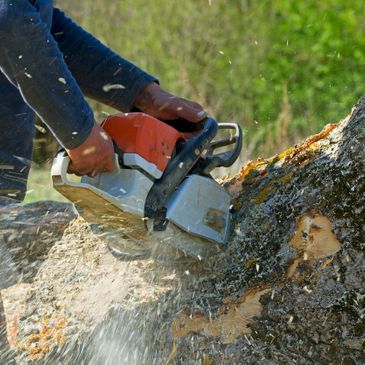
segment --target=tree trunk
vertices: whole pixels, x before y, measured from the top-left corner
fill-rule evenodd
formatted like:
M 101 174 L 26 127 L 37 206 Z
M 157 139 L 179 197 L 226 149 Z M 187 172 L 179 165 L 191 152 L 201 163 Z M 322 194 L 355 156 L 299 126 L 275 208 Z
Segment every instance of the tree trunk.
M 226 250 L 208 262 L 172 263 L 147 260 L 128 263 L 119 261 L 111 256 L 102 237 L 96 236 L 87 225 L 79 220 L 70 225 L 59 242 L 54 245 L 34 278 L 17 331 L 18 363 L 55 364 L 239 364 L 365 364 L 365 262 L 365 99 L 361 99 L 350 116 L 336 125 L 329 125 L 319 134 L 271 159 L 249 162 L 236 177 L 224 183 L 233 195 L 233 204 L 236 211 L 234 232 Z

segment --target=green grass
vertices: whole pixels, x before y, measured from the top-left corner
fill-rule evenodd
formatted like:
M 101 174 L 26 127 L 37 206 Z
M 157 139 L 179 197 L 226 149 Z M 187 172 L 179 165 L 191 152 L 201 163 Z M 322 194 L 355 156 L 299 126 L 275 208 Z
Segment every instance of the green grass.
M 67 200 L 52 187 L 52 182 L 50 172 L 50 168 L 39 168 L 35 167 L 31 169 L 28 182 L 28 188 L 26 196 L 24 202 L 27 203 L 33 202 L 41 200 L 51 200 L 62 201 L 66 202 Z

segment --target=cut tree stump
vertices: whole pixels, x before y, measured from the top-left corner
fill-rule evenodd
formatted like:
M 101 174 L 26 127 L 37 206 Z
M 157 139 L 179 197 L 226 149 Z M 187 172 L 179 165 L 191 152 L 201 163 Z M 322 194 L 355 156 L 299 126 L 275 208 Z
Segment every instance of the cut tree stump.
M 58 242 L 53 245 L 34 278 L 17 333 L 18 364 L 177 364 L 181 365 L 286 364 L 365 364 L 365 99 L 361 99 L 347 118 L 337 124 L 328 125 L 322 132 L 270 159 L 249 162 L 236 177 L 223 183 L 232 194 L 235 212 L 235 227 L 227 249 L 208 262 L 164 263 L 147 260 L 128 263 L 119 261 L 111 256 L 102 237 L 97 236 L 86 223 L 79 220 L 72 223 Z

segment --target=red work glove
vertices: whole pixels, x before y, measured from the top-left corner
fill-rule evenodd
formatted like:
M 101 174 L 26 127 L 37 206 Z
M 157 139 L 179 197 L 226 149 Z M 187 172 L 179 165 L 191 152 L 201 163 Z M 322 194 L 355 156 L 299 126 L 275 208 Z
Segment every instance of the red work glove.
M 156 83 L 152 82 L 145 87 L 135 101 L 133 105 L 145 113 L 161 120 L 166 120 L 183 119 L 195 123 L 197 123 L 206 117 L 207 115 L 202 106 L 195 102 L 178 97 L 171 94 L 163 89 Z

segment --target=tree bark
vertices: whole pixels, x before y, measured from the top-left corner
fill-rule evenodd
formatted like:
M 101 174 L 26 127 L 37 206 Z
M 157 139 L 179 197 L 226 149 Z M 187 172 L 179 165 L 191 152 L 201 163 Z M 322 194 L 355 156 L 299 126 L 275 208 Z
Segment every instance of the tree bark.
M 53 364 L 226 364 L 365 364 L 365 262 L 365 98 L 359 101 L 348 118 L 335 125 L 329 125 L 320 133 L 270 159 L 249 162 L 236 177 L 224 183 L 232 195 L 235 212 L 235 228 L 227 248 L 208 262 L 172 263 L 147 260 L 128 263 L 116 260 L 109 253 L 103 237 L 99 237 L 84 223 L 77 221 L 70 225 L 59 242 L 54 244 L 30 286 L 25 311 L 20 319 L 17 337 L 19 352 L 18 363 Z

